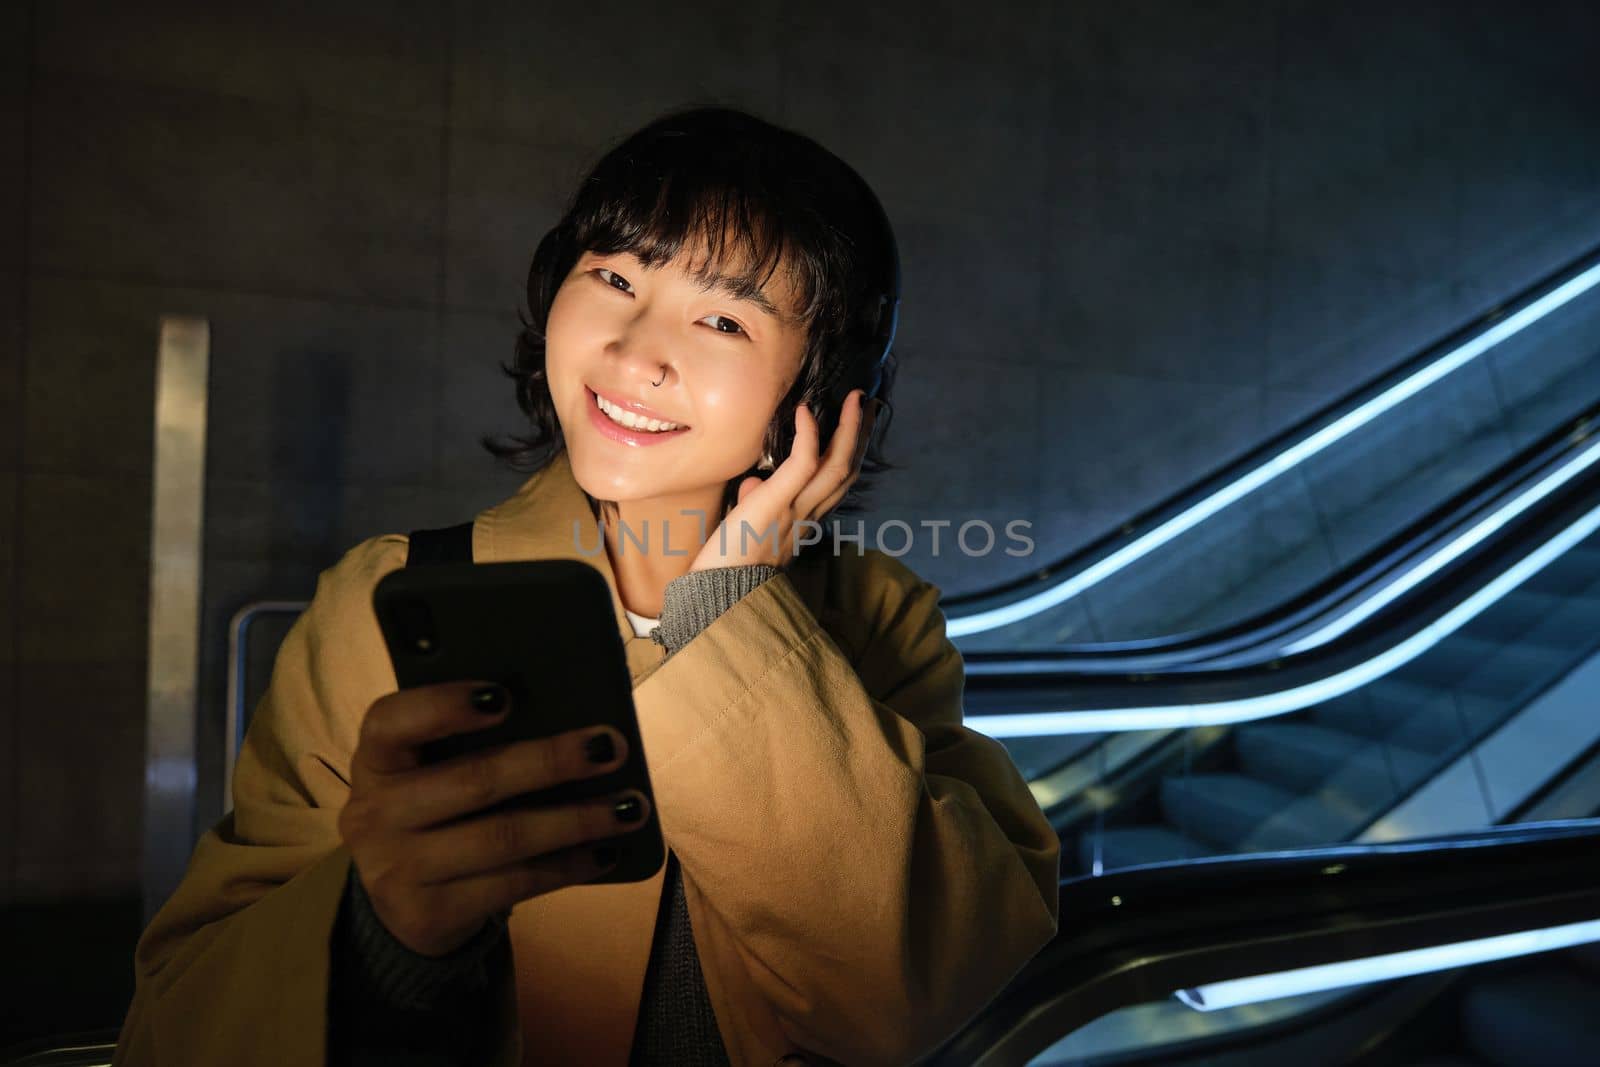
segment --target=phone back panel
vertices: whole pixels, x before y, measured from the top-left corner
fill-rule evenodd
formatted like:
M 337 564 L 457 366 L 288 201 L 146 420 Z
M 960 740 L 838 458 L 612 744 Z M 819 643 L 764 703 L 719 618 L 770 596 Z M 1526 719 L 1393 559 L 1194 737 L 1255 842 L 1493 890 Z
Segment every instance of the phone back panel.
M 571 802 L 636 787 L 650 799 L 650 815 L 642 826 L 607 840 L 621 850 L 618 864 L 594 882 L 636 881 L 651 877 L 666 859 L 632 699 L 632 684 L 606 581 L 596 568 L 577 560 L 543 560 L 484 564 L 453 562 L 401 569 L 383 577 L 374 591 L 374 608 L 401 688 L 478 678 L 503 684 L 511 695 L 512 713 L 492 728 L 447 737 L 423 747 L 422 759 L 430 763 L 516 740 L 537 738 L 603 724 L 615 727 L 628 741 L 628 759 L 617 771 L 526 794 L 490 809 Z

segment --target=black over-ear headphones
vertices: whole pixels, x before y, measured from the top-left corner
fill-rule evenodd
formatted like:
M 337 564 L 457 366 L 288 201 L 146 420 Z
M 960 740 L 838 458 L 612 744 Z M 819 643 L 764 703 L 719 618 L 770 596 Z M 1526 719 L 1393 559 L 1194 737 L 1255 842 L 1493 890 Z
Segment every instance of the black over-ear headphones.
M 857 388 L 865 389 L 862 401 L 864 414 L 871 414 L 871 401 L 877 400 L 882 409 L 874 421 L 873 436 L 881 436 L 893 414 L 892 405 L 884 398 L 878 397 L 884 378 L 884 370 L 896 336 L 901 298 L 901 267 L 893 228 L 881 203 L 868 184 L 858 176 L 857 183 L 879 225 L 890 271 L 887 291 L 878 296 L 878 310 L 864 356 L 872 361 L 847 357 L 844 361 L 845 366 L 866 365 L 867 369 L 857 377 L 845 373 L 829 392 L 821 410 L 814 413 L 818 416 L 820 449 L 825 450 L 837 425 L 840 410 L 850 391 Z

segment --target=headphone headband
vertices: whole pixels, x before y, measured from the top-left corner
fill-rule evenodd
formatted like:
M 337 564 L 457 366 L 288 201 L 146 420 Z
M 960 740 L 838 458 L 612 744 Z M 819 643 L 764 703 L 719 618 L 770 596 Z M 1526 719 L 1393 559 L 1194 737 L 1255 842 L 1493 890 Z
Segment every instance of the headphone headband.
M 901 296 L 901 269 L 897 243 L 892 226 L 880 201 L 867 183 L 862 179 L 860 184 L 878 220 L 888 254 L 890 270 L 890 291 L 879 298 L 879 313 L 874 336 L 874 347 L 882 345 L 874 364 L 871 383 L 862 400 L 876 397 L 882 383 L 883 368 L 891 351 L 897 331 Z

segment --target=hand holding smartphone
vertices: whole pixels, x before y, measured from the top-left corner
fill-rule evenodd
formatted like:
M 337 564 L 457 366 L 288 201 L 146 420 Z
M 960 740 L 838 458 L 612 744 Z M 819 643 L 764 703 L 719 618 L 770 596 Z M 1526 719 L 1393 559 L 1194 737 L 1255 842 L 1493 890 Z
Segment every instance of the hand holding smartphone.
M 568 885 L 642 880 L 653 875 L 666 858 L 632 703 L 631 684 L 605 581 L 598 571 L 577 560 L 491 564 L 450 563 L 393 572 L 374 591 L 374 605 L 401 689 L 374 702 L 366 717 L 352 764 L 352 788 L 339 827 L 378 915 L 401 942 L 424 955 L 443 955 L 472 937 L 489 916 L 527 898 Z M 609 863 L 596 849 L 616 851 Z

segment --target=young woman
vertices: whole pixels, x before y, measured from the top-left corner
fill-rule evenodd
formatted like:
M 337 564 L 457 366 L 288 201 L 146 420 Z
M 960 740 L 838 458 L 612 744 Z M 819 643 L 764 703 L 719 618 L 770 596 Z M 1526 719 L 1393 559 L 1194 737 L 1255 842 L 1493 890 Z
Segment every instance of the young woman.
M 1001 745 L 962 726 L 963 662 L 945 634 L 938 589 L 889 556 L 806 526 L 855 507 L 868 473 L 886 469 L 870 430 L 894 377 L 883 339 L 899 270 L 887 221 L 861 177 L 814 141 L 735 110 L 699 109 L 663 117 L 602 158 L 533 259 L 526 324 L 511 373 L 532 433 L 489 448 L 534 473 L 513 497 L 477 516 L 471 545 L 477 562 L 576 557 L 597 566 L 612 592 L 669 862 L 647 882 L 588 885 L 610 862 L 603 843 L 645 815 L 643 796 L 490 815 L 482 811 L 513 795 L 614 769 L 627 753 L 615 730 L 579 731 L 420 767 L 416 752 L 425 741 L 494 724 L 506 714 L 504 691 L 476 681 L 399 691 L 370 606 L 374 585 L 407 560 L 408 537 L 387 535 L 359 544 L 321 576 L 314 600 L 286 638 L 235 768 L 233 812 L 200 839 L 183 882 L 145 932 L 136 954 L 137 991 L 119 1043 L 118 1064 L 349 1064 L 907 1063 L 933 1049 L 980 1009 L 1056 933 L 1059 842 Z

